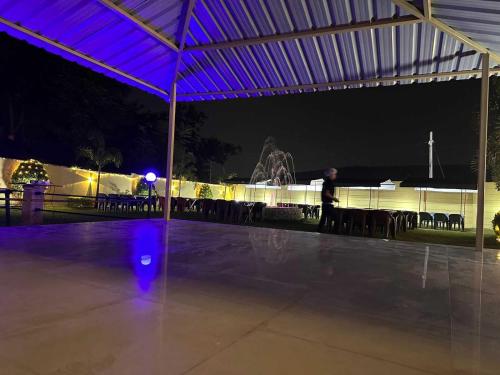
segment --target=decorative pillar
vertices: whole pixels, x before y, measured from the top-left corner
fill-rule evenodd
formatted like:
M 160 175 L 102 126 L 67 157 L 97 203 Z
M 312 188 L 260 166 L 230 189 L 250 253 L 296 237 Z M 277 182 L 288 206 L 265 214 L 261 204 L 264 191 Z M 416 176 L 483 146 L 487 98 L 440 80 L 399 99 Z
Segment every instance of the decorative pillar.
M 24 184 L 23 187 L 22 217 L 22 223 L 25 225 L 37 225 L 43 223 L 43 211 L 41 211 L 44 206 L 44 194 L 46 187 L 45 185 L 35 184 Z

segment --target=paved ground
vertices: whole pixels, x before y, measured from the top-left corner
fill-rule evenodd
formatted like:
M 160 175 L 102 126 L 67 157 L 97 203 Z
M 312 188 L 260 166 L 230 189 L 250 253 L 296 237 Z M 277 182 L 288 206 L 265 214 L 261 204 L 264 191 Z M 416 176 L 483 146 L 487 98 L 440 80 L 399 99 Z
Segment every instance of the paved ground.
M 38 374 L 63 375 L 117 374 L 121 375 L 182 374 L 498 374 L 500 366 L 500 252 L 486 251 L 483 256 L 465 248 L 419 244 L 197 222 L 173 221 L 167 226 L 161 219 L 27 227 L 0 228 L 0 375 Z

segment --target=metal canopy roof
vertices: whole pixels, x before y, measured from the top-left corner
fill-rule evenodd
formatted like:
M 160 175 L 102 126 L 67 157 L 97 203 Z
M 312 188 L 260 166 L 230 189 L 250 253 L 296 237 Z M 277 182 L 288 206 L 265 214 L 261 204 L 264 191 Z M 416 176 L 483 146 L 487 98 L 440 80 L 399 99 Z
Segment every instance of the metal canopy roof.
M 480 73 L 481 53 L 490 52 L 493 68 L 500 62 L 500 2 L 484 0 L 420 0 L 411 2 L 403 0 L 167 0 L 0 0 L 0 30 L 119 80 L 161 96 L 167 99 L 173 79 L 177 76 L 177 101 L 221 99 L 292 93 L 322 90 L 401 84 L 471 78 Z

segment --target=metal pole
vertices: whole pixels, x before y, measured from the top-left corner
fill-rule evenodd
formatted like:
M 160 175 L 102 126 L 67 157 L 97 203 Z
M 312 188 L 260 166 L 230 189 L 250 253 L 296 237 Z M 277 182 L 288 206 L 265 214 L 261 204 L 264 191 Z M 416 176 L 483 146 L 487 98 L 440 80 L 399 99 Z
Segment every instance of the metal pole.
M 433 133 L 431 130 L 430 132 L 428 146 L 429 144 L 429 179 L 433 179 L 433 146 L 434 142 L 433 137 Z
M 151 203 L 152 187 L 152 183 L 148 183 L 148 206 L 147 215 L 148 219 L 151 218 Z
M 173 163 L 174 150 L 175 132 L 176 99 L 176 83 L 175 80 L 172 84 L 170 95 L 169 125 L 168 130 L 167 162 L 166 177 L 165 203 L 164 220 L 169 221 L 171 217 L 171 189 L 172 185 Z
M 427 204 L 428 192 L 428 188 L 426 188 L 426 190 L 424 192 L 424 211 L 428 212 L 427 211 Z
M 10 226 L 11 222 L 11 218 L 10 199 L 10 195 L 11 191 L 7 189 L 4 191 L 5 201 L 5 220 L 6 226 Z
M 467 199 L 467 192 L 465 192 L 464 197 L 463 215 L 464 225 L 465 226 L 466 209 Z
M 420 186 L 419 191 L 419 200 L 418 209 L 418 213 L 420 216 L 421 208 L 421 199 L 422 193 L 422 189 Z
M 463 198 L 463 191 L 461 188 L 460 193 L 460 215 L 462 215 Z
M 483 53 L 482 56 L 482 70 L 481 93 L 480 116 L 479 152 L 478 157 L 478 178 L 477 185 L 478 189 L 477 206 L 476 229 L 476 251 L 482 251 L 484 244 L 484 206 L 485 188 L 486 166 L 488 118 L 489 84 L 489 54 Z

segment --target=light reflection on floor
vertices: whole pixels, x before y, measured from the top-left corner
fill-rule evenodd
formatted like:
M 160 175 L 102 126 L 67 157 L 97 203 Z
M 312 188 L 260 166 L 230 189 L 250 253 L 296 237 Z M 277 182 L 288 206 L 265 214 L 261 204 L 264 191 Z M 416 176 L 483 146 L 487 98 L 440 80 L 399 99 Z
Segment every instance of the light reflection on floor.
M 500 261 L 497 251 L 489 250 L 482 255 L 465 248 L 406 243 L 269 229 L 174 220 L 167 226 L 161 219 L 9 228 L 0 228 L 0 375 L 39 374 L 320 374 L 498 374 L 500 366 Z

